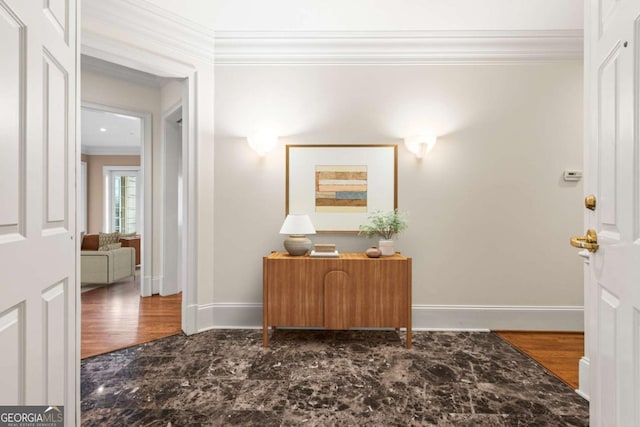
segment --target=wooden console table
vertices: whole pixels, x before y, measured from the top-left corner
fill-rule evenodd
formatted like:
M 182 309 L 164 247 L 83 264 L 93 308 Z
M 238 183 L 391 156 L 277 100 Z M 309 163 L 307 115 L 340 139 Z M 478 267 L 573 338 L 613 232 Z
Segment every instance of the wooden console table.
M 283 252 L 275 252 L 263 258 L 263 346 L 268 347 L 268 327 L 309 327 L 339 330 L 354 328 L 406 328 L 406 346 L 411 349 L 411 259 L 398 254 L 393 256 L 374 259 L 360 253 L 344 253 L 338 258 L 311 258 L 307 256 L 295 257 Z

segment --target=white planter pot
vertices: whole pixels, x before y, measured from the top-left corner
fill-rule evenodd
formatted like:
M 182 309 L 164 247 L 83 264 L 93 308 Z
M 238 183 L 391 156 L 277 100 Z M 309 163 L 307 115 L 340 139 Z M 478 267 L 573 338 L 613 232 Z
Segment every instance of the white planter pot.
M 395 255 L 395 241 L 391 240 L 379 240 L 379 247 L 382 256 L 390 256 Z

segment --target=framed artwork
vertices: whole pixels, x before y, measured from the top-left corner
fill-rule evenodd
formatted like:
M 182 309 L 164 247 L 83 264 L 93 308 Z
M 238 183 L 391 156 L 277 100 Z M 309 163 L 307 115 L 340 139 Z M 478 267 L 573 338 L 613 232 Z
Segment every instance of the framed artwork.
M 318 233 L 357 233 L 360 225 L 367 223 L 368 214 L 377 210 L 389 211 L 397 208 L 397 145 L 286 145 L 286 214 L 308 214 Z

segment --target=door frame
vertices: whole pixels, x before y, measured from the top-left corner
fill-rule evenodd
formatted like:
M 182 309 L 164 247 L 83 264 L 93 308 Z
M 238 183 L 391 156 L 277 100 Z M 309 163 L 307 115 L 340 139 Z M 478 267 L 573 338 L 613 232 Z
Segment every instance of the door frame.
M 153 213 L 152 204 L 153 199 L 152 184 L 152 113 L 129 110 L 108 105 L 91 102 L 81 102 L 81 109 L 84 108 L 136 117 L 142 119 L 142 141 L 140 153 L 140 168 L 142 169 L 141 180 L 141 186 L 143 194 L 143 202 L 141 216 L 143 224 L 141 247 L 141 269 L 140 271 L 141 281 L 140 288 L 141 296 L 152 296 L 152 277 L 153 241 L 152 218 Z

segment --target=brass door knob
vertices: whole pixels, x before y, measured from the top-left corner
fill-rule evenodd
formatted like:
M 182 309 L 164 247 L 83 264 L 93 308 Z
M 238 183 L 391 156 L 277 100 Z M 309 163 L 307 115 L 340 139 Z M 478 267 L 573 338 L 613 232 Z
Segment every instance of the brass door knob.
M 587 196 L 586 196 L 584 201 L 585 205 L 585 208 L 590 209 L 588 210 L 594 211 L 596 208 L 596 199 L 595 195 L 591 194 Z
M 592 229 L 587 229 L 586 236 L 572 237 L 570 238 L 570 242 L 571 246 L 583 249 L 587 249 L 589 252 L 594 253 L 600 248 L 597 242 L 597 235 L 596 231 Z

